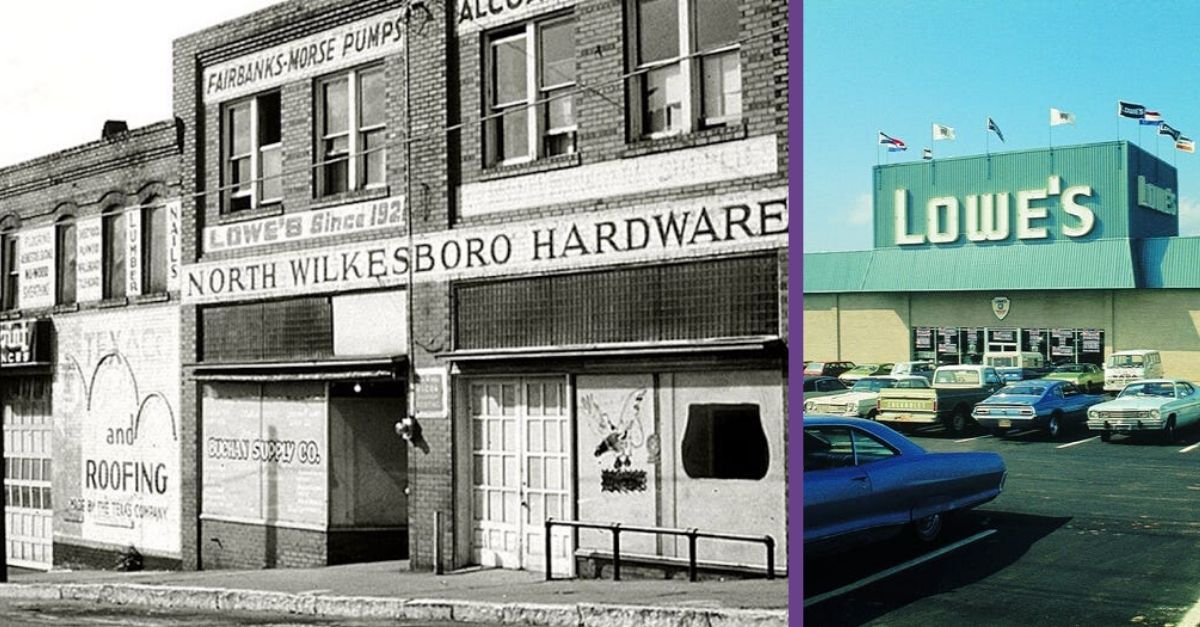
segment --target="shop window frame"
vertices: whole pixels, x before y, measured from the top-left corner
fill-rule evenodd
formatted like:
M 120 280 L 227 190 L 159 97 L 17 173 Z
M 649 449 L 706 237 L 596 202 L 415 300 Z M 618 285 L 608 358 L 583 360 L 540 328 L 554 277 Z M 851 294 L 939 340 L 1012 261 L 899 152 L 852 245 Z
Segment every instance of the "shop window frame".
M 220 118 L 221 172 L 221 205 L 223 214 L 237 214 L 283 203 L 282 174 L 282 99 L 280 90 L 272 90 L 232 101 L 221 106 Z M 237 125 L 233 118 L 238 111 L 244 111 L 248 118 L 246 132 L 248 137 L 247 148 L 235 153 Z M 238 166 L 242 160 L 247 161 L 247 171 L 244 177 L 240 174 Z M 273 107 L 266 104 L 272 99 L 279 103 Z M 271 115 L 274 110 L 274 120 L 263 118 Z M 276 173 L 268 172 L 271 167 Z
M 75 216 L 67 214 L 60 217 L 55 224 L 55 306 L 69 306 L 78 304 L 78 290 L 77 286 L 78 266 L 78 224 Z M 70 245 L 66 240 L 69 232 Z
M 313 83 L 314 117 L 313 135 L 314 157 L 313 174 L 315 199 L 326 199 L 368 190 L 378 190 L 387 188 L 387 108 L 385 63 L 373 62 L 316 78 Z M 324 127 L 329 115 L 325 95 L 326 86 L 345 80 L 346 130 L 328 134 Z M 363 120 L 363 78 L 377 74 L 380 78 L 382 121 L 366 124 Z M 345 188 L 331 187 L 329 169 L 345 162 Z M 379 180 L 370 180 L 371 169 L 368 163 L 369 153 L 380 152 L 382 161 Z M 343 136 L 347 139 L 345 148 L 331 153 L 325 143 Z M 380 139 L 380 147 L 363 149 L 368 142 L 368 138 L 377 135 Z

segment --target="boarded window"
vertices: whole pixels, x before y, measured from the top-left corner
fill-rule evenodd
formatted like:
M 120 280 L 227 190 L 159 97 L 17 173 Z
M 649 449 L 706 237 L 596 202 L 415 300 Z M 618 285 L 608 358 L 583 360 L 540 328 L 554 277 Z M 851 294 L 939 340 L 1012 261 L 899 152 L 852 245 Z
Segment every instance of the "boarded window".
M 693 404 L 688 406 L 688 420 L 682 444 L 682 457 L 684 469 L 688 476 L 695 479 L 738 479 L 759 480 L 766 476 L 769 465 L 769 447 L 762 425 L 759 406 L 755 404 Z

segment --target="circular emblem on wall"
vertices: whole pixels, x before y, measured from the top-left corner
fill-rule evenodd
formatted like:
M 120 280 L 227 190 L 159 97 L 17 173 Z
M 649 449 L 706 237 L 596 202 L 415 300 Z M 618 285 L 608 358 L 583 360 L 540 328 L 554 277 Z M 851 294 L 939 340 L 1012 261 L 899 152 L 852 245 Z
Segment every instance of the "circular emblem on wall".
M 1003 320 L 1008 314 L 1010 310 L 1010 299 L 1007 297 L 994 297 L 991 302 L 993 312 L 999 320 Z

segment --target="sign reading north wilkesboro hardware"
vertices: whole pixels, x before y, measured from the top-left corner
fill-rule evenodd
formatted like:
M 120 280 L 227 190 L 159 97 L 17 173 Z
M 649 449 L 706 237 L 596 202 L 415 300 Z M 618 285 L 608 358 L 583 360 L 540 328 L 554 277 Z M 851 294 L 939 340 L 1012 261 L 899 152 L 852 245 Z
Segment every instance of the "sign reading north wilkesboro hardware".
M 587 268 L 784 248 L 788 242 L 788 189 L 782 187 L 772 189 L 544 219 L 464 229 L 416 237 L 410 243 L 407 238 L 382 239 L 298 253 L 294 252 L 185 265 L 182 301 L 194 303 L 337 291 L 406 284 L 410 271 L 415 281 L 449 280 Z

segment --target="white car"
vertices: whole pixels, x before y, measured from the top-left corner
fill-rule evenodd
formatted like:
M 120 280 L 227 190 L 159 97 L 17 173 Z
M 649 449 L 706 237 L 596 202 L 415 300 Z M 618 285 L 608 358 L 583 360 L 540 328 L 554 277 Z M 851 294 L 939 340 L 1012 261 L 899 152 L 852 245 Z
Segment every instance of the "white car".
M 804 408 L 806 414 L 820 414 L 853 417 L 865 417 L 872 420 L 877 412 L 877 402 L 880 390 L 886 388 L 929 388 L 930 384 L 925 377 L 909 375 L 899 376 L 876 376 L 860 378 L 847 392 L 805 401 Z

